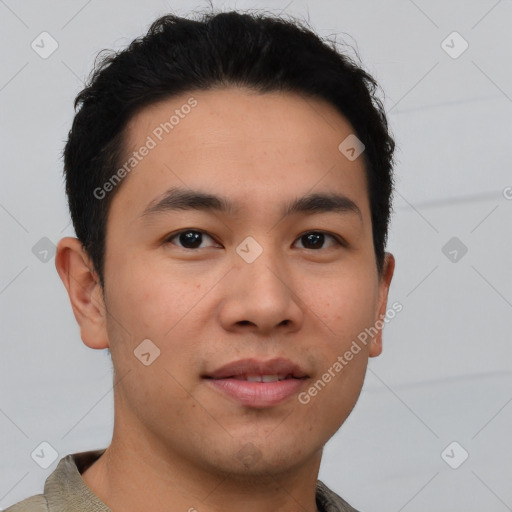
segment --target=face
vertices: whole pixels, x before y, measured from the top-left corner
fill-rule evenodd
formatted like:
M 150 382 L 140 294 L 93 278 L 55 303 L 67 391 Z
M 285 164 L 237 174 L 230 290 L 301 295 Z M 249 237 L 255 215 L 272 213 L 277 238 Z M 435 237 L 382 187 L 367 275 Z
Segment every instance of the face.
M 243 473 L 275 473 L 290 470 L 320 458 L 322 447 L 347 418 L 359 396 L 369 358 L 381 353 L 381 333 L 360 346 L 349 362 L 344 356 L 361 333 L 383 317 L 394 263 L 389 253 L 382 277 L 377 274 L 363 157 L 350 161 L 337 148 L 353 131 L 349 123 L 327 103 L 287 93 L 260 94 L 236 88 L 183 94 L 141 110 L 129 123 L 126 134 L 127 160 L 134 150 L 141 156 L 120 185 L 111 205 L 107 225 L 104 303 L 107 313 L 82 328 L 83 342 L 97 349 L 109 346 L 118 381 L 115 387 L 116 430 L 125 437 L 196 466 L 218 472 Z M 211 197 L 190 200 L 197 193 L 220 197 L 224 203 Z M 161 126 L 178 110 L 167 132 Z

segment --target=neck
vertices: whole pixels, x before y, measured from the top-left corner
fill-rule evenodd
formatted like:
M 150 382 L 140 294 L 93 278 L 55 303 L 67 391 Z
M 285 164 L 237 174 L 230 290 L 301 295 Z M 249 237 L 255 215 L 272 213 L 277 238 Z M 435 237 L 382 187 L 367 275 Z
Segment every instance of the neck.
M 206 469 L 204 465 L 195 464 L 155 443 L 147 441 L 148 437 L 138 432 L 128 436 L 129 432 L 114 428 L 114 436 L 111 444 L 100 458 L 81 474 L 86 484 L 113 512 L 138 512 L 145 509 L 154 512 L 238 512 L 242 510 L 246 512 L 317 512 L 315 497 L 321 452 L 316 454 L 308 461 L 303 461 L 298 467 L 284 471 L 261 469 L 257 471 L 229 472 Z

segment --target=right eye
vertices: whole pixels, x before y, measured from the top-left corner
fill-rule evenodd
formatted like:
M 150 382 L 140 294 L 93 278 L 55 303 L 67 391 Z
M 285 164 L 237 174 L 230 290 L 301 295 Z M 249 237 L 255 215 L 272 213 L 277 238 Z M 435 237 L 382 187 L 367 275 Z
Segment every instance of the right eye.
M 205 237 L 210 238 L 208 239 L 213 240 L 213 238 L 205 232 L 200 230 L 192 229 L 185 229 L 171 235 L 165 239 L 165 243 L 171 243 L 180 247 L 193 250 L 199 248 Z M 175 239 L 179 240 L 179 245 L 172 242 Z

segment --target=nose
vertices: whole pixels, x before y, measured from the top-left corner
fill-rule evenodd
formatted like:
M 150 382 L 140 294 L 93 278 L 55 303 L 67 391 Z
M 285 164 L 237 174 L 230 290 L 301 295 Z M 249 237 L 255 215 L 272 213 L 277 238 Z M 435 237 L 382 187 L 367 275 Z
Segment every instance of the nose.
M 292 280 L 283 263 L 279 261 L 270 250 L 265 250 L 253 263 L 248 263 L 240 259 L 230 273 L 223 290 L 224 296 L 219 315 L 222 326 L 226 331 L 235 332 L 248 332 L 265 335 L 290 333 L 299 330 L 303 326 L 304 314 L 300 298 L 294 293 Z

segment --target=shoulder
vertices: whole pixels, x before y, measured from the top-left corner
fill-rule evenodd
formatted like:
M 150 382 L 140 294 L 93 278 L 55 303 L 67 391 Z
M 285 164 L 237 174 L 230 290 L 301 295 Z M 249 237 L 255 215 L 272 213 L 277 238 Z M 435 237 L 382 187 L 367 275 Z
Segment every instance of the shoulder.
M 108 508 L 99 499 L 85 483 L 81 476 L 81 472 L 103 454 L 106 449 L 101 449 L 84 452 L 72 453 L 61 458 L 53 472 L 46 479 L 43 493 L 30 496 L 7 508 L 4 512 L 51 512 L 68 510 L 81 511 L 94 510 L 100 512 L 109 512 Z
M 11 506 L 4 510 L 4 512 L 48 512 L 48 508 L 46 500 L 43 494 L 38 494 L 27 498 Z
M 322 512 L 359 512 L 336 493 L 330 489 L 322 482 L 318 479 L 317 484 L 317 490 L 316 499 L 318 508 Z

